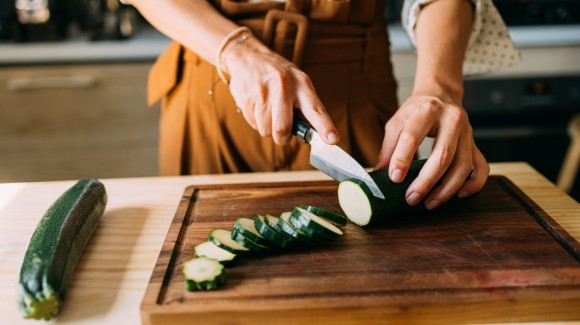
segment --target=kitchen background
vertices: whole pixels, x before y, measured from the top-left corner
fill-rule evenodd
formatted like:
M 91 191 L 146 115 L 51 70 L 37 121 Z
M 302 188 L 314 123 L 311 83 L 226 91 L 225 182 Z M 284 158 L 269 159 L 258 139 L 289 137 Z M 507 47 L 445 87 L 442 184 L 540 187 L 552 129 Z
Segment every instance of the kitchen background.
M 0 182 L 42 181 L 67 179 L 157 176 L 157 146 L 159 107 L 148 108 L 146 104 L 146 80 L 149 67 L 170 41 L 146 23 L 134 8 L 114 0 L 0 0 Z M 580 181 L 576 171 L 579 164 L 578 160 L 566 159 L 566 151 L 575 146 L 580 147 L 580 131 L 569 131 L 572 118 L 580 113 L 580 0 L 496 0 L 495 4 L 507 23 L 512 37 L 522 52 L 524 63 L 498 73 L 466 79 L 464 105 L 469 114 L 477 143 L 490 162 L 526 161 L 555 183 L 568 190 L 577 201 L 580 197 Z M 404 98 L 410 94 L 415 70 L 415 55 L 399 23 L 400 1 L 389 1 L 385 16 L 389 21 L 394 65 L 399 84 L 399 97 Z M 572 167 L 563 172 L 565 160 Z

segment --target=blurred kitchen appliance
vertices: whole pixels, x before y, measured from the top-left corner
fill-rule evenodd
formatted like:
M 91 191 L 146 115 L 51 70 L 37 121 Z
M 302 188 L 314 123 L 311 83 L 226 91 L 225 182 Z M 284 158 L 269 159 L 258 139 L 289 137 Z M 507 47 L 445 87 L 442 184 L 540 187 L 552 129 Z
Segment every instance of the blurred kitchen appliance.
M 122 4 L 117 0 L 83 0 L 86 6 L 88 12 L 87 29 L 92 40 L 117 39 L 125 39 L 131 37 L 135 34 L 137 27 L 138 14 L 132 6 Z
M 13 29 L 16 23 L 16 14 L 15 9 L 14 0 L 0 0 L 0 41 L 12 38 L 14 30 Z
M 580 24 L 580 0 L 492 0 L 505 21 L 507 25 L 546 25 L 569 24 Z
M 463 104 L 469 115 L 474 131 L 474 136 L 476 143 L 489 162 L 526 161 L 554 183 L 556 182 L 567 150 L 570 143 L 570 139 L 567 131 L 570 120 L 580 112 L 580 74 L 569 76 L 543 76 L 508 78 L 489 78 L 467 79 L 464 83 L 465 92 Z M 577 175 L 572 194 L 578 201 L 580 197 L 580 182 Z

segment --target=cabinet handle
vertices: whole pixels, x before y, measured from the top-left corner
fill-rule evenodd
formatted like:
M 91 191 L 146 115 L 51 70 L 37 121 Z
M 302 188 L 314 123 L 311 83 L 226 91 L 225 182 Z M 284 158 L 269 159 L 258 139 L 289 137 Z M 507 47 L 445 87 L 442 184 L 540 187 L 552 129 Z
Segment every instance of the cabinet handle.
M 74 75 L 70 76 L 58 76 L 36 77 L 27 77 L 8 80 L 7 85 L 7 91 L 22 91 L 42 89 L 53 88 L 72 88 L 74 89 L 91 88 L 97 85 L 98 81 L 97 77 L 88 75 Z

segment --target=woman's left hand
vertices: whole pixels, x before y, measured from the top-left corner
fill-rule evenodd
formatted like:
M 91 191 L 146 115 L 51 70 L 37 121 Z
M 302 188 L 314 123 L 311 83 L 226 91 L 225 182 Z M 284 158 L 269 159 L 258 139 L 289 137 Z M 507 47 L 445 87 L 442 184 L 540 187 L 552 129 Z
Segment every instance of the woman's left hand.
M 417 205 L 424 197 L 426 209 L 433 209 L 447 201 L 455 195 L 462 198 L 472 195 L 481 190 L 489 174 L 490 169 L 484 157 L 474 143 L 471 126 L 466 113 L 462 107 L 450 100 L 443 100 L 438 96 L 428 93 L 418 93 L 408 98 L 397 112 L 386 124 L 384 142 L 375 168 L 383 168 L 388 166 L 391 180 L 396 183 L 400 183 L 405 177 L 417 150 L 422 141 L 427 136 L 435 138 L 432 153 L 417 177 L 411 184 L 406 193 L 406 200 L 409 205 Z

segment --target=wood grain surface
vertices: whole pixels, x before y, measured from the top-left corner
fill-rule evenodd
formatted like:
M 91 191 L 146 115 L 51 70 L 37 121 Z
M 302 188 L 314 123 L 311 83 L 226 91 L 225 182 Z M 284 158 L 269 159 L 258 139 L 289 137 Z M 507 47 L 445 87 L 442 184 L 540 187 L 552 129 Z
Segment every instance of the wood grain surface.
M 462 322 L 532 321 L 577 319 L 580 315 L 580 262 L 579 243 L 505 177 L 492 177 L 482 192 L 471 199 L 453 202 L 433 212 L 423 212 L 392 220 L 378 227 L 364 229 L 349 223 L 343 237 L 325 247 L 279 251 L 270 254 L 239 256 L 236 264 L 227 268 L 229 282 L 222 290 L 210 292 L 186 292 L 180 263 L 193 257 L 193 246 L 205 241 L 212 228 L 231 229 L 236 218 L 266 213 L 278 215 L 304 203 L 339 212 L 335 182 L 277 183 L 218 186 L 194 186 L 187 189 L 170 228 L 141 306 L 143 322 L 147 324 L 185 324 L 201 319 L 211 322 L 256 323 L 296 323 L 315 320 L 324 323 L 348 323 L 355 320 L 367 323 Z

